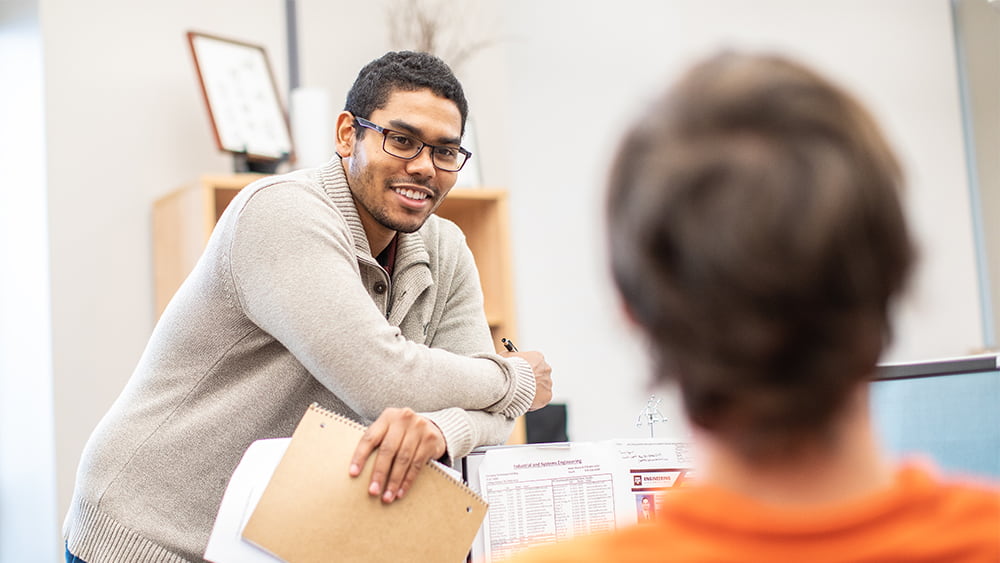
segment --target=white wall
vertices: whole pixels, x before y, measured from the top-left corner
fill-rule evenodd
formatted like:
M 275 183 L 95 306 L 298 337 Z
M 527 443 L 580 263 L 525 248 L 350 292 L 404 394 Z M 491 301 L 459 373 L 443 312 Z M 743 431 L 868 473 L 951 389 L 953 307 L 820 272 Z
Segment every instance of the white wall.
M 37 0 L 14 0 L 0 3 L 0 77 L 18 77 L 14 80 L 3 79 L 4 88 L 0 88 L 0 168 L 6 176 L 0 194 L 0 562 L 50 561 L 59 551 L 53 534 L 56 525 L 55 464 L 50 333 L 50 301 L 43 98 L 43 64 Z
M 951 28 L 947 0 L 845 0 L 835 3 L 781 1 L 620 0 L 612 4 L 578 0 L 482 0 L 475 27 L 503 41 L 479 53 L 458 71 L 466 84 L 479 137 L 477 156 L 486 184 L 510 189 L 520 347 L 544 349 L 555 369 L 557 399 L 570 402 L 570 437 L 579 441 L 644 434 L 632 425 L 648 394 L 641 348 L 619 319 L 604 266 L 601 202 L 605 170 L 623 125 L 664 84 L 696 56 L 723 44 L 772 48 L 803 58 L 848 86 L 873 108 L 900 152 L 910 178 L 909 208 L 924 249 L 914 297 L 908 302 L 890 359 L 918 359 L 965 354 L 981 344 Z M 59 519 L 68 504 L 77 459 L 87 436 L 132 371 L 153 325 L 149 215 L 155 198 L 204 174 L 228 172 L 231 162 L 215 151 L 183 33 L 191 28 L 265 44 L 284 90 L 285 66 L 283 3 L 278 0 L 182 0 L 151 4 L 121 0 L 40 0 L 45 60 L 48 214 L 51 249 L 52 359 Z M 389 48 L 384 22 L 386 2 L 355 3 L 300 0 L 302 86 L 327 88 L 334 116 L 359 67 Z M 684 432 L 670 398 L 660 408 L 674 421 L 660 432 Z
M 956 7 L 956 34 L 961 36 L 959 58 L 965 69 L 964 75 L 966 112 L 964 116 L 971 126 L 967 132 L 967 154 L 973 173 L 969 181 L 974 182 L 974 205 L 978 210 L 975 224 L 980 233 L 981 243 L 978 248 L 981 264 L 980 274 L 987 316 L 985 341 L 988 346 L 997 347 L 997 328 L 1000 323 L 1000 222 L 991 219 L 1000 211 L 1000 4 L 992 4 L 984 0 L 953 0 Z
M 557 370 L 556 395 L 571 403 L 571 439 L 607 438 L 628 433 L 644 399 L 645 364 L 620 326 L 604 265 L 601 205 L 602 183 L 623 122 L 636 114 L 656 90 L 698 56 L 723 46 L 775 50 L 803 59 L 854 91 L 875 113 L 900 154 L 910 181 L 907 207 L 923 248 L 913 294 L 901 312 L 896 344 L 886 360 L 912 360 L 967 354 L 982 345 L 961 131 L 958 91 L 948 3 L 943 0 L 844 0 L 833 3 L 769 0 L 662 1 L 620 0 L 610 8 L 607 2 L 565 0 L 541 2 L 507 1 L 512 40 L 509 48 L 509 104 L 503 112 L 509 123 L 513 227 L 522 345 L 544 349 Z

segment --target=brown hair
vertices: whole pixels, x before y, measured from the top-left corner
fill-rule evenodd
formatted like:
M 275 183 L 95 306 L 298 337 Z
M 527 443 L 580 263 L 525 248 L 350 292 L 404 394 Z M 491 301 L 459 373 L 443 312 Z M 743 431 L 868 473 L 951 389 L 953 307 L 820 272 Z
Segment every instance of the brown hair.
M 619 291 L 652 347 L 657 379 L 678 381 L 689 418 L 752 458 L 774 458 L 824 434 L 853 389 L 873 371 L 888 334 L 890 301 L 904 286 L 914 257 L 898 194 L 903 181 L 897 161 L 870 114 L 850 95 L 804 66 L 780 57 L 724 52 L 697 65 L 641 118 L 623 140 L 612 169 L 607 203 L 612 272 Z

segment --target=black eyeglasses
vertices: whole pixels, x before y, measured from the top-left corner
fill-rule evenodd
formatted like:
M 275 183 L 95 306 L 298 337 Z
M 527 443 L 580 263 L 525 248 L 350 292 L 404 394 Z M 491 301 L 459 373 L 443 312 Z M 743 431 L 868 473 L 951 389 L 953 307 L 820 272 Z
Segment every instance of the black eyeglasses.
M 382 134 L 384 138 L 382 148 L 389 155 L 406 160 L 411 160 L 417 157 L 425 146 L 430 148 L 431 159 L 434 166 L 443 171 L 456 172 L 460 170 L 472 155 L 467 149 L 460 147 L 433 145 L 424 142 L 408 134 L 379 126 L 363 118 L 355 117 L 355 122 L 362 127 L 374 130 Z

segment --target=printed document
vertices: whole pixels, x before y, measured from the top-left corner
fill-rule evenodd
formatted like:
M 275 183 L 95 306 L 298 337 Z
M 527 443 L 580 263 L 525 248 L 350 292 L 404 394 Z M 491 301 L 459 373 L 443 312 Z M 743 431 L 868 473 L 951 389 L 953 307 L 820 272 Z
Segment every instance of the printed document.
M 472 563 L 492 563 L 501 561 L 523 548 L 559 541 L 580 535 L 612 530 L 652 520 L 667 491 L 693 478 L 693 456 L 690 444 L 656 439 L 636 439 L 615 441 L 490 448 L 470 457 L 469 482 L 491 506 L 472 550 Z

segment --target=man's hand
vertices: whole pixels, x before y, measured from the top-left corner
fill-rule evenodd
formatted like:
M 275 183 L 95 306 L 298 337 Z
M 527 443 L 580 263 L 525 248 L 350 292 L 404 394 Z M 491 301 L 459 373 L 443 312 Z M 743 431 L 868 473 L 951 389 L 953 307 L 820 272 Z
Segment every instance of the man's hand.
M 516 356 L 524 359 L 529 363 L 533 371 L 535 378 L 535 385 L 536 389 L 535 396 L 531 405 L 529 411 L 537 410 L 547 405 L 552 400 L 552 391 L 551 368 L 540 351 L 518 351 L 504 353 L 503 356 L 508 357 Z
M 418 473 L 428 460 L 441 458 L 446 452 L 446 442 L 440 429 L 431 421 L 417 414 L 409 408 L 387 408 L 364 433 L 355 450 L 349 472 L 352 477 L 358 477 L 370 454 L 377 451 L 368 492 L 373 496 L 381 496 L 383 502 L 389 503 L 404 496 Z

